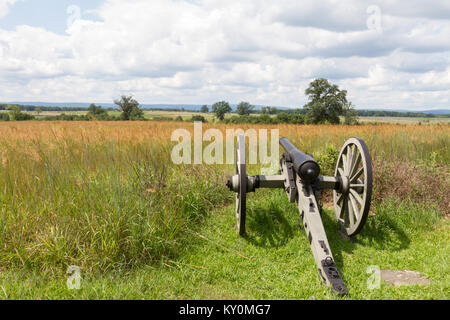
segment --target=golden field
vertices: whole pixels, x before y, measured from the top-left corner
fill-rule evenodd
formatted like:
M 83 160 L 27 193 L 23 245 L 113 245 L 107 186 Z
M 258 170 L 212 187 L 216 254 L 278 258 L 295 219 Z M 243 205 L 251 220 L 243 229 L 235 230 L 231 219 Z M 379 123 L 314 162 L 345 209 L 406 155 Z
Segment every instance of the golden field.
M 329 145 L 339 148 L 347 138 L 354 136 L 362 137 L 368 145 L 374 157 L 379 156 L 393 158 L 399 160 L 406 159 L 410 160 L 427 159 L 434 153 L 437 160 L 443 163 L 449 163 L 450 126 L 446 124 L 424 125 L 372 124 L 350 126 L 334 125 L 232 125 L 205 123 L 203 127 L 203 131 L 213 128 L 221 129 L 224 133 L 226 129 L 279 129 L 280 137 L 286 136 L 303 151 L 312 153 L 319 152 Z M 193 131 L 193 123 L 145 121 L 143 122 L 21 122 L 1 123 L 0 128 L 0 147 L 18 142 L 37 142 L 51 145 L 66 141 L 81 142 L 85 144 L 111 142 L 130 143 L 134 144 L 160 142 L 171 145 L 170 139 L 172 132 L 177 129 L 181 128 Z

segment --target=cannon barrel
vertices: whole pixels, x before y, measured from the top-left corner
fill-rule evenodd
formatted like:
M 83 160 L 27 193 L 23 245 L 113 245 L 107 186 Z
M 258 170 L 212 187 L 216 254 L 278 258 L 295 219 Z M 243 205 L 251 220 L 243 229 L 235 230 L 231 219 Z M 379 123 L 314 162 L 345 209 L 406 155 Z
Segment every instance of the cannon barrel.
M 283 147 L 289 156 L 293 164 L 293 169 L 299 176 L 302 180 L 308 183 L 314 182 L 318 177 L 320 173 L 320 168 L 316 161 L 314 160 L 312 156 L 306 154 L 297 149 L 287 138 L 281 138 L 280 141 L 281 146 Z

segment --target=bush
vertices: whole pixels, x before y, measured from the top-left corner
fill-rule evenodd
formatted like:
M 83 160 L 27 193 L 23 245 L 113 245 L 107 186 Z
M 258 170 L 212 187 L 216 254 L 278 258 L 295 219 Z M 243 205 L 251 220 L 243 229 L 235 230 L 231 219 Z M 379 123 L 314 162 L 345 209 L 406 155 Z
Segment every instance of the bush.
M 171 121 L 175 120 L 171 117 L 161 116 L 156 116 L 152 117 L 152 120 L 155 121 Z
M 195 122 L 196 121 L 202 122 L 206 123 L 207 121 L 203 116 L 199 115 L 194 115 L 193 117 L 192 115 L 191 121 Z
M 62 114 L 55 116 L 46 116 L 41 119 L 44 121 L 87 121 L 91 120 L 90 116 L 88 115 L 78 115 L 68 114 L 62 113 Z
M 10 119 L 9 115 L 6 113 L 0 113 L 0 121 L 9 121 Z
M 11 107 L 10 108 L 9 115 L 9 119 L 13 121 L 21 121 L 34 120 L 35 118 L 35 117 L 31 115 L 26 113 L 22 113 L 19 106 L 13 106 Z
M 339 150 L 338 150 L 333 146 L 327 146 L 324 152 L 320 154 L 315 158 L 321 169 L 321 175 L 330 176 L 334 176 L 335 167 L 339 156 Z

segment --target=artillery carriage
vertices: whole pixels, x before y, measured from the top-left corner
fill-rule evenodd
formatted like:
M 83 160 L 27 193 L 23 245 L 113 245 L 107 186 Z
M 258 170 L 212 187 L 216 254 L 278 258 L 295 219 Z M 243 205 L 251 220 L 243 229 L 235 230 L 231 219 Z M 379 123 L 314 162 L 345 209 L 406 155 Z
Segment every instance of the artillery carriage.
M 281 138 L 280 143 L 285 151 L 280 161 L 281 171 L 279 175 L 269 176 L 265 175 L 249 176 L 246 172 L 246 161 L 245 136 L 240 134 L 237 138 L 236 163 L 236 174 L 228 179 L 227 186 L 236 193 L 236 214 L 238 231 L 241 236 L 246 235 L 246 194 L 262 188 L 281 188 L 285 190 L 290 202 L 297 203 L 301 219 L 312 250 L 319 274 L 326 284 L 338 295 L 345 295 L 349 292 L 335 263 L 322 221 L 321 211 L 318 205 L 320 190 L 332 189 L 336 219 L 340 225 L 343 233 L 349 237 L 353 237 L 360 232 L 364 225 L 368 215 L 370 207 L 372 190 L 372 162 L 367 146 L 361 138 L 350 138 L 344 144 L 339 154 L 334 176 L 320 176 L 320 167 L 313 157 L 300 151 L 286 138 Z

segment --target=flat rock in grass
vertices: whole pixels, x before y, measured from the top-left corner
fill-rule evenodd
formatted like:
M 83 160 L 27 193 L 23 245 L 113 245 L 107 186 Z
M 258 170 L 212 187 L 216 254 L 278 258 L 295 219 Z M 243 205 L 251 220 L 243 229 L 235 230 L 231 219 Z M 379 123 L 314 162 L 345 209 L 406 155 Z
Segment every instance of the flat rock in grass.
M 414 284 L 423 285 L 430 285 L 430 280 L 426 278 L 421 276 L 419 272 L 407 270 L 381 270 L 381 276 L 384 281 L 395 286 L 410 285 L 416 285 Z

